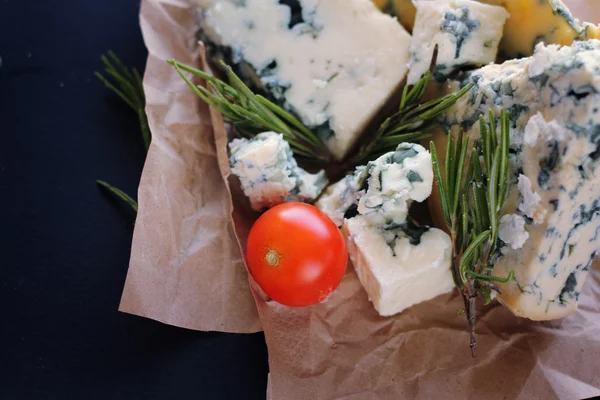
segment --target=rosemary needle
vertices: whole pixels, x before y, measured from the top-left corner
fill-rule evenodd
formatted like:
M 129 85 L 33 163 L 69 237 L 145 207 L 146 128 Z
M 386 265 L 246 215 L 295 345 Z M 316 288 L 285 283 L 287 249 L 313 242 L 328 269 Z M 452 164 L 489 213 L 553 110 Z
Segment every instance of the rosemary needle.
M 101 180 L 96 180 L 97 184 L 122 200 L 126 203 L 137 213 L 138 209 L 138 203 L 123 191 L 111 185 L 106 182 Z
M 144 144 L 146 151 L 148 150 L 151 140 L 151 134 L 148 123 L 147 115 L 145 111 L 146 100 L 141 77 L 135 68 L 127 69 L 113 51 L 109 51 L 107 56 L 102 54 L 101 59 L 105 67 L 105 76 L 98 72 L 94 73 L 97 78 L 109 89 L 119 96 L 127 105 L 135 111 L 137 115 Z M 97 184 L 101 187 L 110 192 L 125 202 L 137 213 L 138 209 L 137 202 L 121 190 L 101 180 L 96 180 Z
M 498 123 L 491 110 L 487 122 L 480 116 L 481 137 L 473 143 L 461 132 L 456 140 L 449 132 L 443 175 L 434 142 L 430 143 L 434 173 L 445 222 L 449 230 L 453 247 L 453 253 L 451 261 L 454 281 L 462 296 L 465 304 L 465 312 L 470 329 L 471 354 L 475 355 L 476 343 L 475 333 L 476 311 L 475 305 L 478 294 L 482 294 L 487 305 L 491 299 L 491 291 L 500 289 L 492 282 L 507 282 L 515 278 L 513 270 L 504 278 L 491 275 L 493 260 L 497 256 L 499 223 L 503 206 L 508 192 L 509 122 L 508 114 L 503 108 L 500 114 L 498 141 L 496 127 Z M 469 166 L 466 160 L 470 148 Z

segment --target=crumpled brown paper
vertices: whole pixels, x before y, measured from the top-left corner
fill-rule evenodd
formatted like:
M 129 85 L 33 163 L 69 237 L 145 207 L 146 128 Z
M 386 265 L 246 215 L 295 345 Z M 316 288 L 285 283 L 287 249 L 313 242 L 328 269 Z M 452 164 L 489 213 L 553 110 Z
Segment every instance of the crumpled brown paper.
M 416 306 L 392 318 L 381 318 L 372 307 L 351 266 L 338 290 L 324 303 L 306 308 L 288 308 L 268 300 L 254 282 L 250 283 L 268 346 L 270 369 L 267 397 L 274 400 L 445 398 L 526 399 L 575 399 L 600 395 L 600 269 L 597 264 L 584 287 L 578 312 L 561 320 L 538 323 L 516 317 L 498 304 L 480 307 L 478 326 L 478 358 L 470 358 L 465 318 L 456 314 L 463 305 L 457 294 L 446 295 Z M 247 231 L 255 217 L 229 172 L 225 149 L 227 138 L 220 117 L 201 104 L 165 60 L 174 57 L 186 63 L 201 65 L 200 50 L 195 40 L 195 12 L 186 0 L 143 0 L 141 14 L 141 24 L 150 55 L 144 80 L 150 124 L 154 137 L 139 189 L 140 209 L 134 235 L 131 262 L 120 309 L 175 325 L 201 330 L 251 332 L 260 330 L 235 232 L 243 248 Z M 234 211 L 225 181 L 231 182 L 235 207 Z
M 148 317 L 169 324 L 192 329 L 250 333 L 260 331 L 261 325 L 248 286 L 248 279 L 231 221 L 232 202 L 217 160 L 214 131 L 208 109 L 187 86 L 165 60 L 173 58 L 183 62 L 201 67 L 199 57 L 200 53 L 196 38 L 196 15 L 186 0 L 150 0 L 141 2 L 140 23 L 149 54 L 144 80 L 147 103 L 146 109 L 153 138 L 144 168 L 138 193 L 139 209 L 135 227 L 130 265 L 120 306 L 121 311 Z M 222 133 L 217 140 L 217 148 L 224 149 L 227 141 Z

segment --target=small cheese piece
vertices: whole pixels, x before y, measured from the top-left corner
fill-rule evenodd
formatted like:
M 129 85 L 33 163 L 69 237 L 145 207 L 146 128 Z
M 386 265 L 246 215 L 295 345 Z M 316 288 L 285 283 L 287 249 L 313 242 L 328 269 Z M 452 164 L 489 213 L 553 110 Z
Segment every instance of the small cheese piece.
M 498 238 L 513 249 L 521 249 L 529 236 L 529 234 L 525 229 L 525 220 L 522 216 L 514 214 L 506 214 L 501 219 L 498 234 Z
M 431 194 L 433 179 L 432 161 L 430 153 L 420 145 L 407 143 L 398 145 L 396 151 L 388 153 L 369 163 L 366 168 L 368 176 L 367 188 L 360 198 L 358 205 L 358 212 L 370 220 L 373 225 L 380 225 L 393 223 L 400 224 L 406 221 L 411 200 L 422 202 Z
M 244 192 L 249 199 L 252 207 L 255 211 L 261 211 L 287 201 L 313 202 L 328 183 L 323 170 L 316 174 L 311 174 L 299 167 L 287 142 L 283 139 L 283 135 L 272 132 L 264 132 L 251 139 L 235 139 L 229 145 L 231 154 L 230 159 L 231 172 L 239 178 Z
M 531 180 L 526 176 L 520 173 L 517 185 L 520 192 L 521 201 L 517 209 L 528 218 L 532 220 L 536 223 L 542 223 L 545 217 L 547 211 L 544 207 L 540 205 L 541 199 L 540 195 L 532 190 L 532 185 Z
M 365 166 L 358 166 L 354 173 L 346 176 L 336 183 L 329 186 L 315 204 L 315 206 L 328 215 L 337 226 L 341 227 L 346 214 L 352 207 L 356 208 L 359 198 L 359 192 L 368 176 L 367 171 Z
M 302 122 L 322 138 L 336 158 L 343 158 L 367 125 L 399 87 L 406 76 L 410 35 L 391 16 L 382 13 L 368 0 L 244 0 L 201 0 L 202 11 L 200 21 L 202 38 L 216 56 L 225 58 L 248 84 L 269 94 L 272 99 L 299 117 Z
M 410 48 L 411 57 L 408 78 L 408 84 L 414 84 L 430 68 L 434 47 L 438 45 L 438 55 L 436 64 L 434 68 L 434 77 L 440 81 L 459 68 L 466 66 L 480 66 L 495 61 L 505 22 L 509 15 L 502 7 L 488 5 L 470 0 L 437 0 L 416 2 L 417 12 Z
M 412 305 L 450 291 L 454 286 L 450 269 L 451 241 L 446 233 L 438 229 L 416 226 L 408 217 L 408 211 L 411 203 L 424 201 L 432 192 L 433 172 L 430 153 L 419 144 L 400 144 L 396 151 L 385 154 L 356 171 L 354 175 L 337 183 L 327 199 L 321 199 L 317 205 L 334 218 L 343 217 L 342 231 L 347 236 L 349 253 L 360 280 L 378 312 L 384 316 L 396 314 Z
M 345 221 L 343 232 L 348 238 L 348 251 L 358 276 L 369 297 L 378 313 L 383 316 L 389 316 L 400 312 L 413 305 L 449 292 L 455 287 L 449 265 L 452 251 L 451 240 L 445 232 L 434 228 L 421 228 L 412 232 L 406 225 L 395 228 L 373 227 L 364 216 L 358 216 Z
M 494 266 L 494 275 L 505 276 L 513 269 L 515 273 L 515 281 L 497 284 L 501 290 L 498 299 L 517 315 L 536 320 L 546 320 L 564 317 L 576 310 L 578 297 L 592 263 L 600 249 L 600 196 L 598 192 L 600 185 L 600 47 L 599 40 L 589 40 L 562 47 L 538 45 L 533 57 L 509 61 L 500 65 L 489 65 L 469 73 L 459 86 L 472 82 L 475 86 L 443 117 L 448 129 L 462 129 L 473 138 L 479 137 L 479 115 L 486 115 L 490 109 L 498 115 L 501 107 L 507 110 L 510 118 L 510 193 L 502 213 L 527 216 L 525 228 L 529 236 L 520 249 L 517 241 L 514 245 L 501 248 L 503 256 Z M 444 148 L 445 135 L 436 135 L 436 146 Z M 431 202 L 433 215 L 439 215 L 440 203 Z

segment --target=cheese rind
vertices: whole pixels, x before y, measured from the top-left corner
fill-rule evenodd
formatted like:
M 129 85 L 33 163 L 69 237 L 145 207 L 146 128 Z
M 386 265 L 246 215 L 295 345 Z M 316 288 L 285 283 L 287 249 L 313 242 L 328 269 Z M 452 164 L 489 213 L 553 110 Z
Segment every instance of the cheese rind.
M 231 172 L 239 178 L 244 192 L 249 199 L 252 207 L 255 211 L 260 211 L 288 201 L 312 202 L 317 198 L 328 182 L 323 170 L 316 174 L 310 174 L 298 166 L 288 143 L 283 139 L 283 135 L 272 132 L 264 132 L 251 139 L 235 139 L 229 143 Z
M 503 256 L 494 267 L 494 274 L 503 277 L 514 269 L 516 280 L 498 285 L 502 292 L 497 298 L 517 315 L 536 320 L 545 320 L 563 317 L 575 311 L 579 294 L 592 262 L 600 248 L 600 237 L 597 233 L 600 225 L 600 172 L 598 161 L 600 157 L 600 40 L 590 40 L 563 47 L 537 45 L 534 57 L 512 60 L 500 65 L 490 65 L 471 72 L 459 86 L 472 82 L 475 86 L 444 117 L 448 129 L 462 128 L 473 138 L 479 137 L 478 117 L 492 110 L 498 115 L 500 108 L 506 108 L 510 117 L 510 193 L 502 213 L 522 215 L 526 221 L 525 229 L 530 236 L 522 247 L 514 249 L 508 246 L 501 249 Z M 524 203 L 523 193 L 519 188 L 519 178 L 523 175 L 529 179 L 529 188 L 521 182 L 521 189 L 527 189 L 539 196 L 539 202 L 535 209 Z M 432 202 L 434 215 L 440 205 Z
M 371 2 L 364 0 L 302 0 L 290 1 L 268 0 L 203 0 L 200 4 L 203 10 L 200 20 L 202 36 L 212 50 L 227 58 L 247 83 L 267 93 L 275 101 L 299 117 L 302 122 L 321 137 L 336 158 L 343 158 L 370 121 L 401 84 L 407 73 L 408 51 L 410 36 L 393 18 L 380 12 Z
M 456 70 L 465 66 L 480 66 L 495 61 L 505 22 L 509 15 L 504 8 L 484 4 L 470 0 L 436 0 L 415 2 L 417 10 L 410 49 L 411 57 L 408 78 L 408 84 L 414 84 L 430 68 L 434 47 L 438 45 L 438 54 L 434 71 L 434 77 L 440 81 Z

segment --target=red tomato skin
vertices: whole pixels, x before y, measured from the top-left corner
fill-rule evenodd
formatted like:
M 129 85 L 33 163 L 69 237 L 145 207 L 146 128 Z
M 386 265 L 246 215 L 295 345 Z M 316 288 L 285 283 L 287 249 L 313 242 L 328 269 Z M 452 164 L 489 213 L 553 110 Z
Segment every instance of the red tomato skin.
M 251 229 L 247 240 L 246 255 L 248 268 L 253 277 L 267 295 L 275 301 L 286 306 L 297 307 L 307 306 L 323 301 L 336 289 L 343 277 L 346 268 L 348 254 L 344 238 L 340 231 L 330 218 L 315 207 L 304 203 L 290 202 L 273 207 L 260 216 Z

